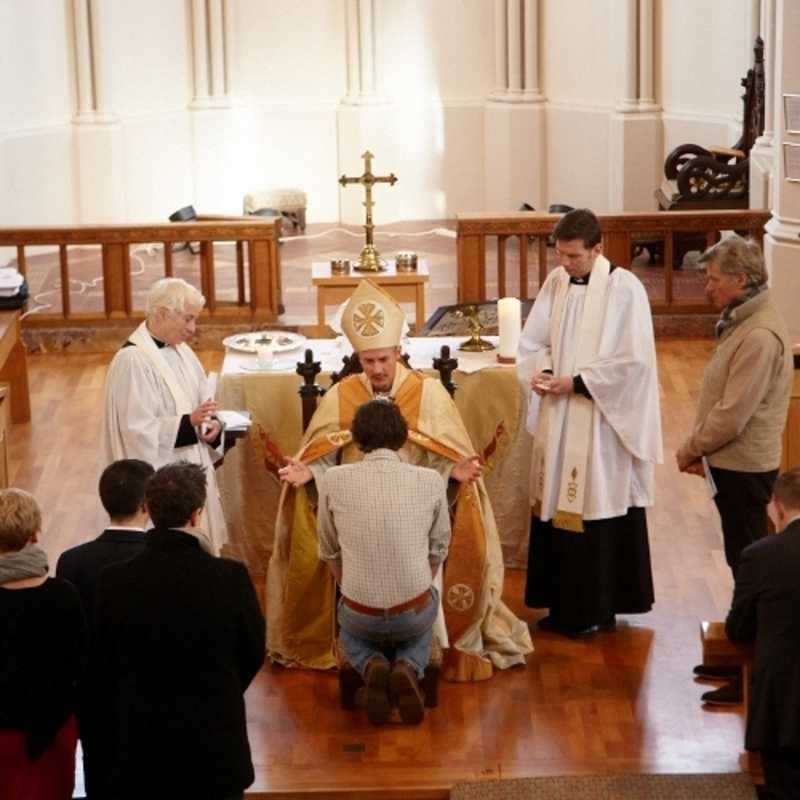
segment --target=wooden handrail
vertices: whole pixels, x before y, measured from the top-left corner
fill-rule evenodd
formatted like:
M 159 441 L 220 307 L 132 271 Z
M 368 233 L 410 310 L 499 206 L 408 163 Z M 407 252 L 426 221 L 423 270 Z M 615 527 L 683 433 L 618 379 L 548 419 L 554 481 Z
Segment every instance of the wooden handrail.
M 715 211 L 602 214 L 598 216 L 603 232 L 604 253 L 614 264 L 629 267 L 632 260 L 632 245 L 647 241 L 663 242 L 665 299 L 651 303 L 654 313 L 710 313 L 714 310 L 703 302 L 695 303 L 675 302 L 673 295 L 673 258 L 676 234 L 706 234 L 706 246 L 713 244 L 721 232 L 728 230 L 745 231 L 762 246 L 764 226 L 771 216 L 769 212 L 757 210 L 715 210 Z M 510 212 L 505 214 L 487 213 L 465 213 L 457 215 L 458 297 L 460 303 L 481 302 L 487 300 L 486 277 L 486 256 L 489 238 L 497 238 L 499 294 L 504 294 L 507 271 L 505 243 L 511 237 L 518 239 L 520 252 L 520 293 L 524 298 L 528 271 L 528 246 L 530 239 L 537 239 L 539 286 L 544 281 L 546 274 L 547 238 L 562 215 L 533 212 Z
M 200 245 L 200 289 L 208 300 L 203 314 L 221 323 L 275 321 L 282 310 L 279 251 L 278 246 L 281 227 L 280 218 L 226 217 L 204 216 L 195 222 L 160 224 L 0 228 L 0 245 L 17 248 L 17 267 L 24 275 L 29 267 L 25 247 L 54 246 L 58 248 L 61 285 L 61 313 L 33 313 L 25 318 L 25 326 L 40 327 L 66 322 L 87 326 L 117 321 L 140 320 L 144 313 L 133 309 L 129 248 L 134 244 L 157 243 L 163 245 L 164 275 L 173 275 L 172 244 L 197 241 Z M 69 282 L 70 276 L 68 246 L 100 246 L 102 254 L 104 308 L 102 312 L 73 312 L 70 305 Z M 214 242 L 234 243 L 236 250 L 237 300 L 235 304 L 222 304 L 215 297 Z M 245 289 L 245 273 L 247 273 L 249 293 Z

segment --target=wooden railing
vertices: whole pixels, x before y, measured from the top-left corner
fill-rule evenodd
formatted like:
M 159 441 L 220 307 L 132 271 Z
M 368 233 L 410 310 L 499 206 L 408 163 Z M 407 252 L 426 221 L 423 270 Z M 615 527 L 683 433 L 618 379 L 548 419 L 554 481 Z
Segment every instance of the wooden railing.
M 627 267 L 631 266 L 634 248 L 649 245 L 660 250 L 664 289 L 662 299 L 650 299 L 653 313 L 709 313 L 713 309 L 701 300 L 676 299 L 673 292 L 674 254 L 686 238 L 705 247 L 718 241 L 721 231 L 733 230 L 750 236 L 762 246 L 764 226 L 771 216 L 769 212 L 745 210 L 656 213 L 630 213 L 598 216 L 603 232 L 604 253 L 612 263 Z M 496 240 L 496 251 L 498 296 L 506 295 L 508 262 L 506 246 L 509 239 L 517 239 L 518 247 L 520 297 L 527 296 L 530 250 L 534 251 L 538 265 L 538 285 L 542 285 L 547 273 L 547 239 L 561 215 L 532 212 L 516 212 L 507 214 L 467 213 L 457 215 L 458 298 L 460 303 L 479 302 L 487 300 L 487 248 L 492 240 Z
M 25 248 L 54 246 L 59 249 L 60 311 L 29 314 L 25 320 L 25 327 L 44 327 L 58 325 L 98 326 L 105 323 L 137 321 L 143 319 L 143 310 L 133 308 L 130 250 L 132 245 L 161 244 L 163 254 L 163 276 L 173 277 L 173 246 L 189 242 L 200 245 L 199 288 L 207 300 L 203 316 L 222 323 L 274 321 L 282 311 L 279 252 L 280 220 L 271 218 L 213 217 L 198 217 L 198 222 L 168 224 L 0 229 L 0 246 L 15 247 L 17 252 L 17 269 L 26 275 L 28 256 Z M 70 290 L 70 247 L 101 247 L 103 310 L 73 311 Z M 235 248 L 236 300 L 218 301 L 214 258 L 214 243 L 232 243 Z

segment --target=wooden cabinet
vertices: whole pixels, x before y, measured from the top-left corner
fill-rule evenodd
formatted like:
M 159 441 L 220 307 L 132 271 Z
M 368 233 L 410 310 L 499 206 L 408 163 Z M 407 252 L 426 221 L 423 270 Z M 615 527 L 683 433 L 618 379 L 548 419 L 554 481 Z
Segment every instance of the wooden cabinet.
M 794 355 L 795 365 L 793 385 L 787 421 L 783 436 L 783 450 L 780 471 L 782 472 L 793 467 L 800 466 L 800 346 L 796 346 Z

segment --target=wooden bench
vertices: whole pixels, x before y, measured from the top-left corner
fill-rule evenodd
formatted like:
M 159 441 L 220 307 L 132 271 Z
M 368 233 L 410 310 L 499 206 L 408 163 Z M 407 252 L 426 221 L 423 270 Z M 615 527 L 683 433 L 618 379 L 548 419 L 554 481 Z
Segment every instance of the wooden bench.
M 748 706 L 749 681 L 753 650 L 751 645 L 731 642 L 726 635 L 724 622 L 703 621 L 700 628 L 703 664 L 710 666 L 720 666 L 741 667 L 745 711 L 746 715 Z M 740 756 L 740 763 L 743 769 L 749 773 L 754 784 L 763 785 L 765 780 L 759 752 L 744 751 Z
M 30 401 L 27 367 L 27 353 L 21 338 L 21 311 L 2 311 L 0 315 L 0 383 L 7 383 L 10 388 L 10 418 L 12 423 L 23 423 L 31 420 Z

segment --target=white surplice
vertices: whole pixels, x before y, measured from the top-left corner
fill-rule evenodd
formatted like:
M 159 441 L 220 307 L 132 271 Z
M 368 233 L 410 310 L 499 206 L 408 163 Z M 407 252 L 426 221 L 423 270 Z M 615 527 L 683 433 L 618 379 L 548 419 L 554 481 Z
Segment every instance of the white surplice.
M 558 333 L 557 363 L 553 363 L 553 350 L 551 346 L 551 315 L 558 284 L 570 279 L 565 270 L 559 267 L 551 271 L 540 290 L 521 335 L 517 373 L 529 392 L 532 375 L 549 368 L 556 377 L 580 375 L 593 399 L 583 518 L 589 521 L 624 516 L 630 507 L 651 507 L 654 497 L 654 465 L 663 459 L 657 372 L 652 320 L 648 298 L 640 281 L 628 269 L 616 268 L 609 274 L 601 335 L 595 353 L 587 363 L 576 366 L 576 352 L 587 290 L 584 284 L 569 284 Z M 551 520 L 556 512 L 568 421 L 568 395 L 543 397 L 542 412 L 548 405 L 547 424 L 543 424 L 544 413 L 538 415 L 534 437 L 545 435 L 545 469 L 540 516 L 543 521 Z M 539 469 L 534 458 L 531 475 L 531 498 L 536 497 L 540 481 Z
M 206 375 L 197 357 L 187 345 L 157 347 L 143 322 L 129 338 L 134 344 L 118 351 L 111 362 L 106 379 L 102 440 L 105 465 L 122 458 L 141 459 L 156 468 L 181 459 L 204 466 L 207 479 L 207 504 L 200 526 L 207 538 L 207 549 L 217 555 L 228 538 L 213 464 L 221 455 L 202 441 L 188 446 L 174 447 L 182 416 L 190 413 L 206 399 Z

